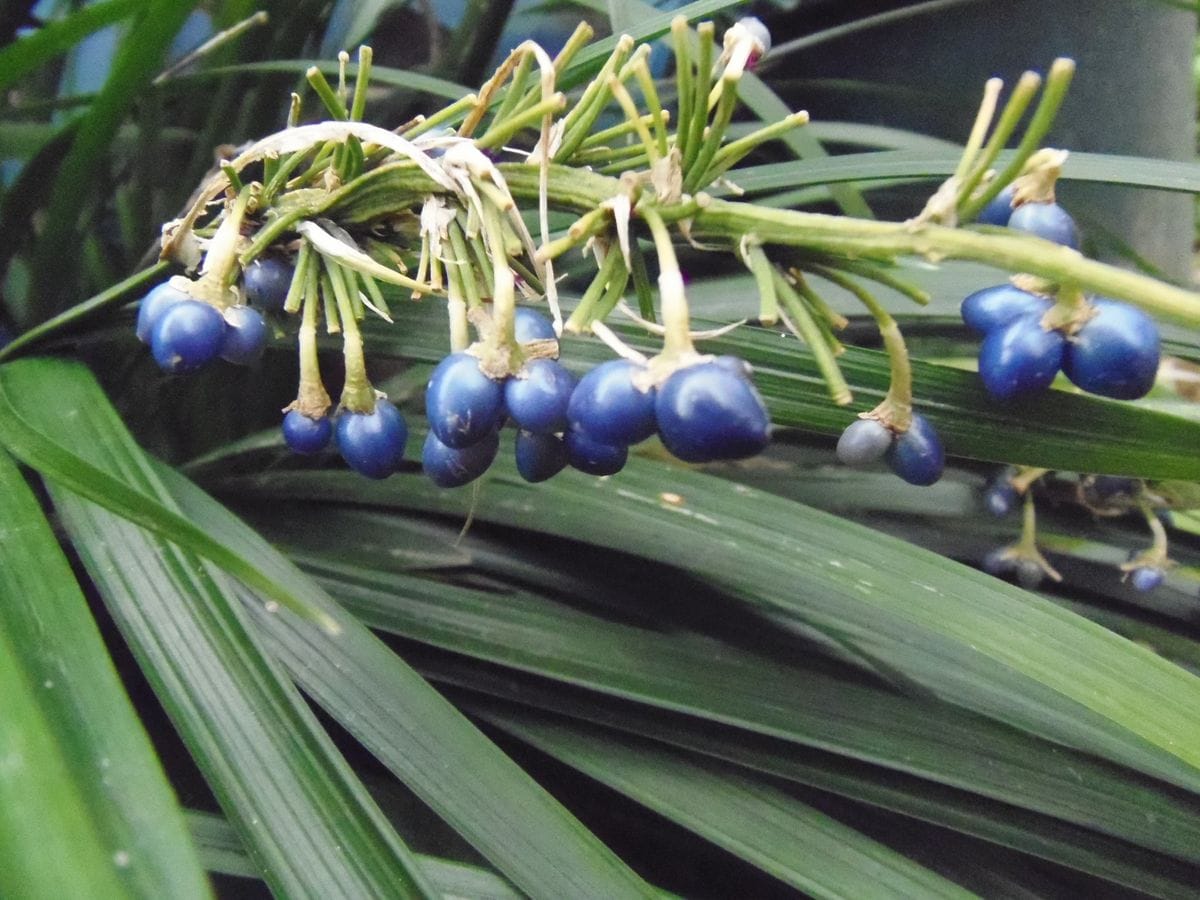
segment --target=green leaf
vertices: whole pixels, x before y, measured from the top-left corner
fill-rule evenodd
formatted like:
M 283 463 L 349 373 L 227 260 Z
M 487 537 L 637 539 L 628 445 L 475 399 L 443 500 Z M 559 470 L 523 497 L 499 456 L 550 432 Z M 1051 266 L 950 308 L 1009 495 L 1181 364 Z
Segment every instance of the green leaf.
M 109 0 L 82 7 L 63 18 L 48 23 L 0 50 L 0 91 L 6 91 L 26 75 L 69 50 L 89 34 L 132 15 L 142 4 L 137 0 Z
M 208 868 L 213 871 L 234 876 L 259 879 L 261 876 L 246 852 L 235 830 L 220 816 L 190 810 L 186 815 L 196 843 Z M 520 897 L 507 882 L 485 869 L 428 855 L 417 855 L 420 866 L 440 894 L 446 897 L 472 898 L 472 900 L 516 900 Z
M 577 725 L 568 728 L 544 717 L 486 712 L 484 719 L 723 848 L 806 894 L 819 898 L 950 897 L 972 897 L 969 892 L 779 790 L 733 769 L 713 762 L 701 763 L 680 753 L 628 738 L 617 740 L 601 729 Z
M 1057 742 L 1077 747 L 1190 789 L 1200 788 L 1200 680 L 1149 652 L 1057 606 L 976 571 L 836 517 L 680 467 L 634 461 L 616 478 L 594 481 L 571 475 L 534 487 L 519 481 L 508 462 L 498 467 L 475 514 L 478 519 L 572 537 L 679 566 L 739 598 L 747 607 L 806 633 L 820 633 L 873 666 L 949 701 Z M 335 473 L 267 473 L 248 481 L 231 480 L 225 487 L 250 497 L 332 499 L 463 514 L 462 497 L 409 479 L 367 486 Z M 661 500 L 664 492 L 684 498 L 679 506 Z
M 180 85 L 233 75 L 258 74 L 285 74 L 301 78 L 309 68 L 315 66 L 328 76 L 336 77 L 340 71 L 337 62 L 304 60 L 275 59 L 266 61 L 214 67 L 174 77 L 167 83 Z M 383 66 L 371 65 L 371 85 L 383 85 L 411 90 L 451 100 L 457 100 L 471 93 L 471 89 L 453 82 L 414 71 Z M 357 70 L 357 64 L 347 65 L 347 76 L 352 79 Z
M 21 460 L 55 482 L 215 562 L 250 585 L 329 628 L 334 627 L 306 595 L 311 587 L 285 566 L 266 570 L 246 558 L 240 547 L 216 541 L 196 525 L 161 502 L 147 462 L 140 456 L 133 457 L 134 472 L 123 468 L 104 452 L 106 448 L 78 440 L 78 428 L 109 405 L 88 370 L 76 363 L 46 358 L 29 358 L 0 365 L 0 442 Z
M 341 628 L 336 638 L 293 617 L 260 611 L 257 622 L 274 653 L 315 700 L 515 884 L 533 896 L 556 897 L 596 895 L 608 897 L 645 896 L 653 891 L 360 623 L 328 600 L 325 607 Z M 180 476 L 163 468 L 160 475 L 189 516 L 211 532 L 249 547 L 257 557 L 279 556 L 265 540 Z M 512 828 L 514 811 L 520 811 L 521 828 Z M 462 773 L 467 777 L 451 778 L 447 773 Z
M 211 895 L 174 797 L 149 740 L 123 688 L 70 567 L 36 499 L 8 455 L 0 452 L 0 521 L 5 524 L 0 560 L 0 636 L 13 646 L 2 654 L 21 666 L 30 683 L 39 687 L 34 697 L 56 746 L 53 755 L 62 754 L 86 811 L 82 813 L 106 862 L 130 892 L 145 897 L 203 898 Z M 16 816 L 42 816 L 42 811 L 0 804 Z M 12 884 L 0 891 L 7 896 L 17 888 Z M 79 896 L 69 891 L 58 896 Z

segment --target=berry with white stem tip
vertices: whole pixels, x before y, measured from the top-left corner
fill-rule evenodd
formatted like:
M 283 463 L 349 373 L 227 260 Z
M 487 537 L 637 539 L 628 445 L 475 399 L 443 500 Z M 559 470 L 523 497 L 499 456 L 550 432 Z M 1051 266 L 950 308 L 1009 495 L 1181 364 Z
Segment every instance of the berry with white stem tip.
M 659 390 L 655 405 L 659 434 L 666 448 L 679 459 L 689 462 L 743 459 L 760 453 L 770 438 L 770 416 L 749 375 L 726 360 L 705 362 L 679 369 L 668 378 Z
M 239 365 L 250 365 L 262 356 L 266 344 L 267 334 L 267 325 L 261 313 L 248 306 L 235 306 L 227 309 L 224 314 L 226 329 L 220 352 L 221 358 L 231 363 Z
M 557 340 L 553 324 L 549 319 L 534 310 L 527 307 L 515 307 L 513 316 L 514 334 L 517 343 L 526 343 L 538 340 Z
M 1116 399 L 1131 400 L 1145 396 L 1154 385 L 1160 360 L 1160 340 L 1157 327 L 1153 319 L 1136 307 L 1099 297 L 1091 303 L 1097 314 L 1084 323 L 1072 337 L 1066 348 L 1062 370 L 1073 383 L 1089 392 Z
M 571 428 L 584 432 L 596 442 L 610 446 L 629 446 L 647 438 L 656 431 L 655 408 L 656 391 L 652 388 L 644 391 L 634 384 L 634 376 L 644 371 L 644 367 L 625 359 L 608 360 L 588 372 L 580 379 L 570 398 L 567 414 Z
M 521 429 L 538 433 L 563 432 L 567 427 L 567 411 L 569 402 L 576 385 L 576 379 L 566 368 L 556 361 L 547 359 L 535 359 L 527 362 L 520 372 L 506 381 L 504 387 L 504 402 L 509 414 Z
M 848 425 L 839 438 L 836 451 L 839 461 L 846 465 L 854 467 L 867 467 L 880 461 L 891 446 L 895 437 L 891 430 L 875 419 L 860 419 Z
M 1029 233 L 1050 241 L 1078 250 L 1079 246 L 1079 233 L 1073 218 L 1058 203 L 1028 202 L 1014 209 L 1007 225 L 1012 229 Z
M 1145 593 L 1153 590 L 1161 585 L 1165 579 L 1165 573 L 1161 568 L 1144 566 L 1133 570 L 1130 576 L 1130 582 L 1136 591 Z
M 283 309 L 294 273 L 293 267 L 286 262 L 275 257 L 259 257 L 251 262 L 245 269 L 243 275 L 243 285 L 248 301 L 264 309 L 276 311 Z
M 225 320 L 219 311 L 211 305 L 195 300 L 184 300 L 173 304 L 158 316 L 150 333 L 150 343 L 153 356 L 162 370 L 172 374 L 186 374 L 194 372 L 216 359 L 220 354 L 226 329 Z
M 142 299 L 139 308 L 136 326 L 136 334 L 139 340 L 144 343 L 148 343 L 154 325 L 158 318 L 170 307 L 180 302 L 192 299 L 188 294 L 171 285 L 169 281 L 156 286 Z
M 329 418 L 325 416 L 314 418 L 293 409 L 286 413 L 281 427 L 285 443 L 293 452 L 304 455 L 314 454 L 324 449 L 330 442 L 333 432 L 333 427 Z
M 1030 316 L 1040 317 L 1053 305 L 1053 301 L 1048 298 L 1023 290 L 1011 284 L 1002 284 L 977 291 L 966 297 L 961 304 L 961 314 L 964 321 L 971 329 L 984 336 L 1023 317 Z
M 504 391 L 502 382 L 492 379 L 482 372 L 477 358 L 465 352 L 458 352 L 445 357 L 434 370 L 426 389 L 426 414 L 431 428 L 441 442 L 450 448 L 461 449 L 484 439 L 494 432 L 503 410 Z
M 430 431 L 423 446 L 422 455 L 423 472 L 439 487 L 448 488 L 460 487 L 477 479 L 489 468 L 496 456 L 499 444 L 499 435 L 495 432 L 468 447 L 458 449 L 448 447 L 440 441 L 434 433 Z
M 373 413 L 344 412 L 339 415 L 336 430 L 338 447 L 346 463 L 357 473 L 373 479 L 383 479 L 394 473 L 402 461 L 408 434 L 407 424 L 398 409 L 389 400 L 377 399 Z
M 945 455 L 940 438 L 932 424 L 922 416 L 914 413 L 908 430 L 896 438 L 886 455 L 887 462 L 894 472 L 908 483 L 921 486 L 931 485 L 940 479 L 944 469 Z
M 1014 186 L 1010 185 L 1005 188 L 982 209 L 975 220 L 980 224 L 999 226 L 1007 226 L 1013 213 Z
M 1038 316 L 1024 316 L 994 330 L 985 337 L 980 350 L 978 368 L 985 387 L 990 395 L 997 400 L 1009 400 L 1021 395 L 1043 391 L 1050 386 L 1063 363 L 1066 341 L 1061 332 L 1044 329 Z

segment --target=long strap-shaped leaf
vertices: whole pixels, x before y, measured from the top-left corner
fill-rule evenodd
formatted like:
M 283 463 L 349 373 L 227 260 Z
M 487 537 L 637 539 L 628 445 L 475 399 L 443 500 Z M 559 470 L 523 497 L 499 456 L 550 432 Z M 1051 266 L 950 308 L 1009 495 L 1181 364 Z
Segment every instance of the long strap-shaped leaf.
M 328 609 L 341 626 L 337 639 L 294 616 L 268 613 L 251 600 L 251 605 L 271 649 L 311 696 L 522 890 L 535 897 L 611 898 L 647 896 L 655 892 L 633 873 L 548 794 L 497 749 L 483 735 L 366 628 L 330 601 Z M 187 514 L 210 531 L 253 548 L 257 555 L 278 554 L 265 540 L 185 479 L 163 467 L 160 475 Z
M 612 480 L 589 480 L 571 473 L 534 487 L 519 481 L 508 462 L 498 464 L 475 514 L 479 519 L 572 537 L 686 568 L 758 610 L 799 628 L 825 633 L 854 652 L 953 703 L 1194 790 L 1200 789 L 1200 679 L 1138 646 L 1062 608 L 961 565 L 863 527 L 780 498 L 683 468 L 636 460 Z M 383 485 L 363 485 L 338 473 L 270 474 L 236 487 L 260 497 L 319 498 L 464 514 L 461 496 L 437 490 L 420 479 L 396 479 Z M 683 498 L 679 504 L 664 501 L 666 494 Z
M 31 684 L 37 686 L 35 698 L 57 747 L 51 757 L 63 755 L 87 810 L 78 828 L 91 828 L 102 843 L 106 868 L 111 868 L 130 891 L 145 897 L 203 898 L 211 894 L 173 794 L 147 736 L 128 699 L 70 567 L 36 499 L 8 455 L 0 451 L 0 521 L 4 536 L 0 546 L 0 636 L 12 646 L 0 654 L 23 668 Z M 43 810 L 0 804 L 0 808 L 20 830 L 22 816 L 43 817 Z M 0 895 L 14 895 L 19 886 L 3 880 L 10 867 L 0 864 Z M 46 865 L 45 858 L 31 860 L 29 865 Z M 62 861 L 54 860 L 48 867 L 56 870 Z M 52 844 L 38 850 L 47 854 Z

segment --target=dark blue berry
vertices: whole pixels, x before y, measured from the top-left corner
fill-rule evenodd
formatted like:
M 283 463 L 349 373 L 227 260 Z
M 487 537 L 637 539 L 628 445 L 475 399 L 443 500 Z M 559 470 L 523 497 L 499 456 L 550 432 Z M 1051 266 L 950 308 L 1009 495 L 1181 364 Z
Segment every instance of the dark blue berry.
M 923 416 L 914 413 L 909 429 L 897 437 L 887 452 L 886 457 L 889 465 L 895 473 L 908 483 L 923 486 L 935 483 L 942 475 L 945 459 L 943 446 L 935 429 Z
M 568 463 L 567 450 L 563 440 L 558 436 L 550 434 L 536 434 L 525 431 L 518 431 L 515 444 L 515 454 L 517 470 L 523 479 L 532 483 L 539 483 L 552 477 L 564 469 Z
M 336 432 L 338 447 L 346 463 L 355 471 L 369 478 L 380 479 L 388 477 L 398 468 L 402 460 L 408 433 L 406 422 L 397 408 L 388 400 L 378 399 L 372 413 L 343 412 L 338 418 Z
M 284 305 L 294 273 L 293 267 L 286 262 L 274 257 L 261 257 L 251 262 L 245 269 L 243 275 L 243 285 L 248 301 L 267 310 L 281 310 Z
M 984 493 L 984 504 L 990 514 L 998 518 L 1003 518 L 1010 514 L 1015 507 L 1019 498 L 1017 491 L 1006 478 L 1001 477 L 988 485 Z
M 167 282 L 154 287 L 140 302 L 136 326 L 136 335 L 143 343 L 148 343 L 154 324 L 164 311 L 179 302 L 191 299 L 187 294 L 173 287 Z
M 494 380 L 480 370 L 478 359 L 464 352 L 458 352 L 445 357 L 434 370 L 426 390 L 426 412 L 431 429 L 442 443 L 451 448 L 462 449 L 480 441 L 495 432 L 503 410 L 504 391 L 503 382 Z
M 1064 356 L 1063 371 L 1073 383 L 1085 390 L 1102 396 L 1125 400 L 1141 398 L 1154 386 L 1160 358 L 1160 341 L 1157 326 L 1149 316 L 1136 307 L 1106 299 L 1097 299 L 1092 303 L 1098 313 L 1071 337 Z
M 669 451 L 679 459 L 689 462 L 740 459 L 755 455 L 765 447 L 770 438 L 770 416 L 750 377 L 730 369 L 727 363 L 707 362 L 686 367 L 673 373 L 659 389 L 655 410 L 660 438 Z
M 594 441 L 611 446 L 627 446 L 643 440 L 653 434 L 656 428 L 655 415 L 655 389 L 642 391 L 632 383 L 633 375 L 644 370 L 641 366 L 624 359 L 606 361 L 583 376 L 572 395 L 568 407 L 568 417 L 571 427 L 585 431 Z
M 1143 566 L 1133 570 L 1130 579 L 1132 586 L 1140 592 L 1149 592 L 1160 586 L 1165 581 L 1165 574 L 1163 570 L 1155 567 L 1147 567 Z
M 1139 483 L 1136 479 L 1119 476 L 1098 475 L 1091 478 L 1087 487 L 1088 491 L 1098 499 L 1102 501 L 1107 501 L 1119 496 L 1135 497 L 1139 490 Z
M 976 221 L 980 224 L 999 226 L 1007 226 L 1013 211 L 1012 202 L 1014 194 L 1014 189 L 1011 185 L 1005 188 L 980 211 Z
M 324 416 L 315 419 L 293 409 L 286 414 L 281 427 L 285 442 L 292 451 L 301 454 L 314 454 L 325 448 L 332 437 L 333 427 L 329 418 Z
M 537 340 L 558 340 L 551 320 L 531 309 L 524 307 L 517 307 L 514 311 L 514 330 L 516 340 L 520 343 L 525 343 Z
M 1010 284 L 1004 284 L 977 291 L 964 299 L 961 306 L 962 318 L 967 325 L 981 335 L 985 335 L 1020 318 L 1030 316 L 1041 316 L 1053 305 L 1050 299 L 1025 291 Z
M 985 572 L 997 577 L 1005 575 L 1012 571 L 1015 566 L 1015 562 L 1009 554 L 1007 548 L 1001 547 L 988 552 L 982 560 L 982 567 Z
M 839 438 L 836 450 L 837 458 L 844 464 L 855 467 L 869 466 L 879 461 L 890 447 L 894 438 L 893 432 L 876 419 L 857 419 L 847 427 Z
M 457 449 L 448 447 L 439 440 L 434 433 L 429 432 L 422 450 L 422 463 L 425 474 L 439 487 L 448 488 L 458 487 L 474 481 L 488 469 L 496 457 L 500 437 L 494 432 L 468 447 Z
M 1062 365 L 1066 340 L 1060 332 L 1042 328 L 1039 316 L 1025 316 L 994 330 L 985 337 L 980 350 L 978 369 L 989 395 L 998 400 L 1008 400 L 1020 395 L 1043 391 L 1051 384 Z
M 1030 559 L 1020 559 L 1015 562 L 1015 574 L 1017 582 L 1020 586 L 1028 590 L 1036 589 L 1043 581 L 1046 573 L 1037 561 Z
M 248 306 L 235 306 L 225 311 L 226 329 L 220 353 L 220 357 L 233 364 L 248 365 L 261 358 L 266 343 L 267 335 L 267 326 L 262 314 Z
M 1072 217 L 1058 203 L 1030 202 L 1021 205 L 1013 211 L 1008 223 L 1010 228 L 1029 233 L 1050 241 L 1076 249 L 1080 247 L 1077 227 Z
M 576 384 L 576 378 L 558 362 L 548 359 L 535 359 L 527 362 L 518 375 L 508 379 L 504 387 L 504 401 L 509 414 L 521 429 L 541 433 L 563 432 L 567 427 L 567 408 Z
M 196 371 L 216 359 L 220 353 L 226 328 L 223 316 L 212 306 L 196 300 L 182 300 L 171 305 L 158 316 L 150 332 L 150 343 L 153 356 L 163 371 L 175 374 L 184 374 Z
M 615 474 L 623 468 L 627 460 L 628 450 L 625 445 L 610 445 L 595 440 L 586 433 L 572 428 L 566 432 L 563 439 L 568 461 L 572 467 L 587 474 L 602 476 Z

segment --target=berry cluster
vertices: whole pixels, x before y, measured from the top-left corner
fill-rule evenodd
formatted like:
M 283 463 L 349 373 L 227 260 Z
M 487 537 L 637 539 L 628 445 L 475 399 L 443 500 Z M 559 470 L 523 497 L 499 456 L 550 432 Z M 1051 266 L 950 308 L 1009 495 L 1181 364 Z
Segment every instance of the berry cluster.
M 234 364 L 249 365 L 261 356 L 266 343 L 267 327 L 264 317 L 257 309 L 247 305 L 233 305 L 223 311 L 211 304 L 194 298 L 174 282 L 166 282 L 152 289 L 142 302 L 135 330 L 139 339 L 150 345 L 153 357 L 163 371 L 173 374 L 188 374 L 199 370 L 219 357 Z
M 856 467 L 866 467 L 884 458 L 894 473 L 910 484 L 928 486 L 939 480 L 944 469 L 945 455 L 939 435 L 927 418 L 913 413 L 908 429 L 899 434 L 876 418 L 860 418 L 845 429 L 839 439 L 836 450 L 838 458 L 844 464 Z
M 1105 298 L 1084 299 L 1081 295 L 1054 298 L 1007 283 L 973 293 L 962 302 L 963 321 L 984 338 L 979 355 L 979 373 L 988 393 L 1001 402 L 1047 389 L 1060 370 L 1077 386 L 1092 393 L 1117 399 L 1137 399 L 1147 394 L 1155 382 L 1161 345 L 1155 321 L 1137 308 Z M 1012 190 L 1007 189 L 985 210 L 979 221 L 1007 225 L 1074 248 L 1078 246 L 1078 232 L 1071 217 L 1056 203 L 1026 203 L 1011 210 Z

